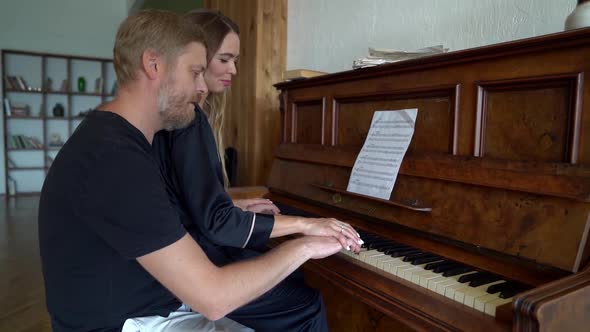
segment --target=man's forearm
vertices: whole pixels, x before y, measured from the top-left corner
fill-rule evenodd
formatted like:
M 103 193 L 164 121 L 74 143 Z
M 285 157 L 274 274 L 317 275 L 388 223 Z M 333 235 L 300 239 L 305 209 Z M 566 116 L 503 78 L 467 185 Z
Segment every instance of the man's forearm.
M 138 258 L 139 263 L 151 274 L 182 301 L 210 319 L 215 320 L 220 318 L 239 307 L 253 300 L 272 288 L 307 260 L 311 258 L 322 258 L 337 252 L 342 248 L 341 244 L 335 239 L 331 237 L 322 237 L 308 236 L 288 241 L 265 254 L 257 258 L 228 265 L 220 268 L 212 264 L 196 242 L 187 234 L 175 243 L 146 255 Z
M 292 240 L 284 243 L 265 254 L 254 259 L 227 265 L 220 269 L 216 279 L 219 286 L 223 291 L 216 295 L 216 302 L 220 304 L 220 308 L 222 316 L 251 301 L 268 291 L 289 275 L 311 257 L 306 251 L 304 245 L 296 240 Z

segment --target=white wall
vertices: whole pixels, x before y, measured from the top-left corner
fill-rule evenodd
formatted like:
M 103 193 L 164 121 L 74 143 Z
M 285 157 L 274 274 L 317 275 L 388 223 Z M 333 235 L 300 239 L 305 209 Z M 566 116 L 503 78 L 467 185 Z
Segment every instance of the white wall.
M 10 49 L 87 56 L 106 57 L 111 58 L 115 34 L 119 24 L 126 17 L 130 1 L 114 0 L 15 0 L 0 0 L 0 49 Z M 2 117 L 0 117 L 0 194 L 5 193 L 4 160 L 4 137 Z M 4 76 L 0 68 L 0 77 Z
M 352 60 L 366 56 L 368 47 L 408 50 L 442 44 L 453 50 L 458 50 L 562 31 L 566 17 L 575 8 L 576 0 L 394 0 L 289 0 L 288 14 L 287 69 L 304 68 L 330 72 L 352 69 Z

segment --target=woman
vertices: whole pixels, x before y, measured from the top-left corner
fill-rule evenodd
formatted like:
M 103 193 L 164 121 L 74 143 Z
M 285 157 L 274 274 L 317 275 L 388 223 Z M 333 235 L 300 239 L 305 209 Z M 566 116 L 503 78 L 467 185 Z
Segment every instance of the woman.
M 204 75 L 209 92 L 201 98 L 200 107 L 196 108 L 195 122 L 187 128 L 171 132 L 159 132 L 153 142 L 155 156 L 160 165 L 171 198 L 175 204 L 186 228 L 202 247 L 212 261 L 220 265 L 247 258 L 254 258 L 265 248 L 269 238 L 298 233 L 306 235 L 338 237 L 343 247 L 357 252 L 361 241 L 358 234 L 350 225 L 331 218 L 305 218 L 279 215 L 277 207 L 268 200 L 262 199 L 237 201 L 233 202 L 225 190 L 227 185 L 223 157 L 222 127 L 227 91 L 233 78 L 237 73 L 236 64 L 239 58 L 239 29 L 236 24 L 219 12 L 204 10 L 198 10 L 185 15 L 187 19 L 203 28 L 207 37 L 208 67 Z M 327 329 L 322 301 L 318 293 L 304 285 L 300 275 L 293 275 L 274 289 L 257 300 L 237 310 L 227 317 L 260 331 L 269 330 L 281 330 L 323 331 Z M 275 215 L 257 212 L 268 211 Z

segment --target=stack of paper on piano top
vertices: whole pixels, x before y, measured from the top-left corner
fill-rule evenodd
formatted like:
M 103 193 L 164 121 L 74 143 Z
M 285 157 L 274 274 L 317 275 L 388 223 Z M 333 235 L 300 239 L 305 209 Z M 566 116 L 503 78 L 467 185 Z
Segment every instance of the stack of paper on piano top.
M 353 67 L 354 69 L 374 66 L 386 63 L 389 63 L 418 58 L 426 56 L 444 53 L 448 51 L 448 48 L 445 48 L 441 45 L 428 47 L 413 51 L 405 51 L 382 49 L 369 48 L 369 54 L 367 57 L 359 59 L 353 61 Z

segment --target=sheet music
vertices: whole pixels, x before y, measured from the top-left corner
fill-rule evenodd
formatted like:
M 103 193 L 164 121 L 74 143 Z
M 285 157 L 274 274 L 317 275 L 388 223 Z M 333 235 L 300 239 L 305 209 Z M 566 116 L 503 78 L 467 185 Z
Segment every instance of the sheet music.
M 379 198 L 389 200 L 392 191 L 398 174 L 401 163 L 413 136 L 418 109 L 405 109 L 403 110 L 379 111 L 374 113 L 370 129 L 364 144 L 355 162 L 348 185 L 347 191 Z

